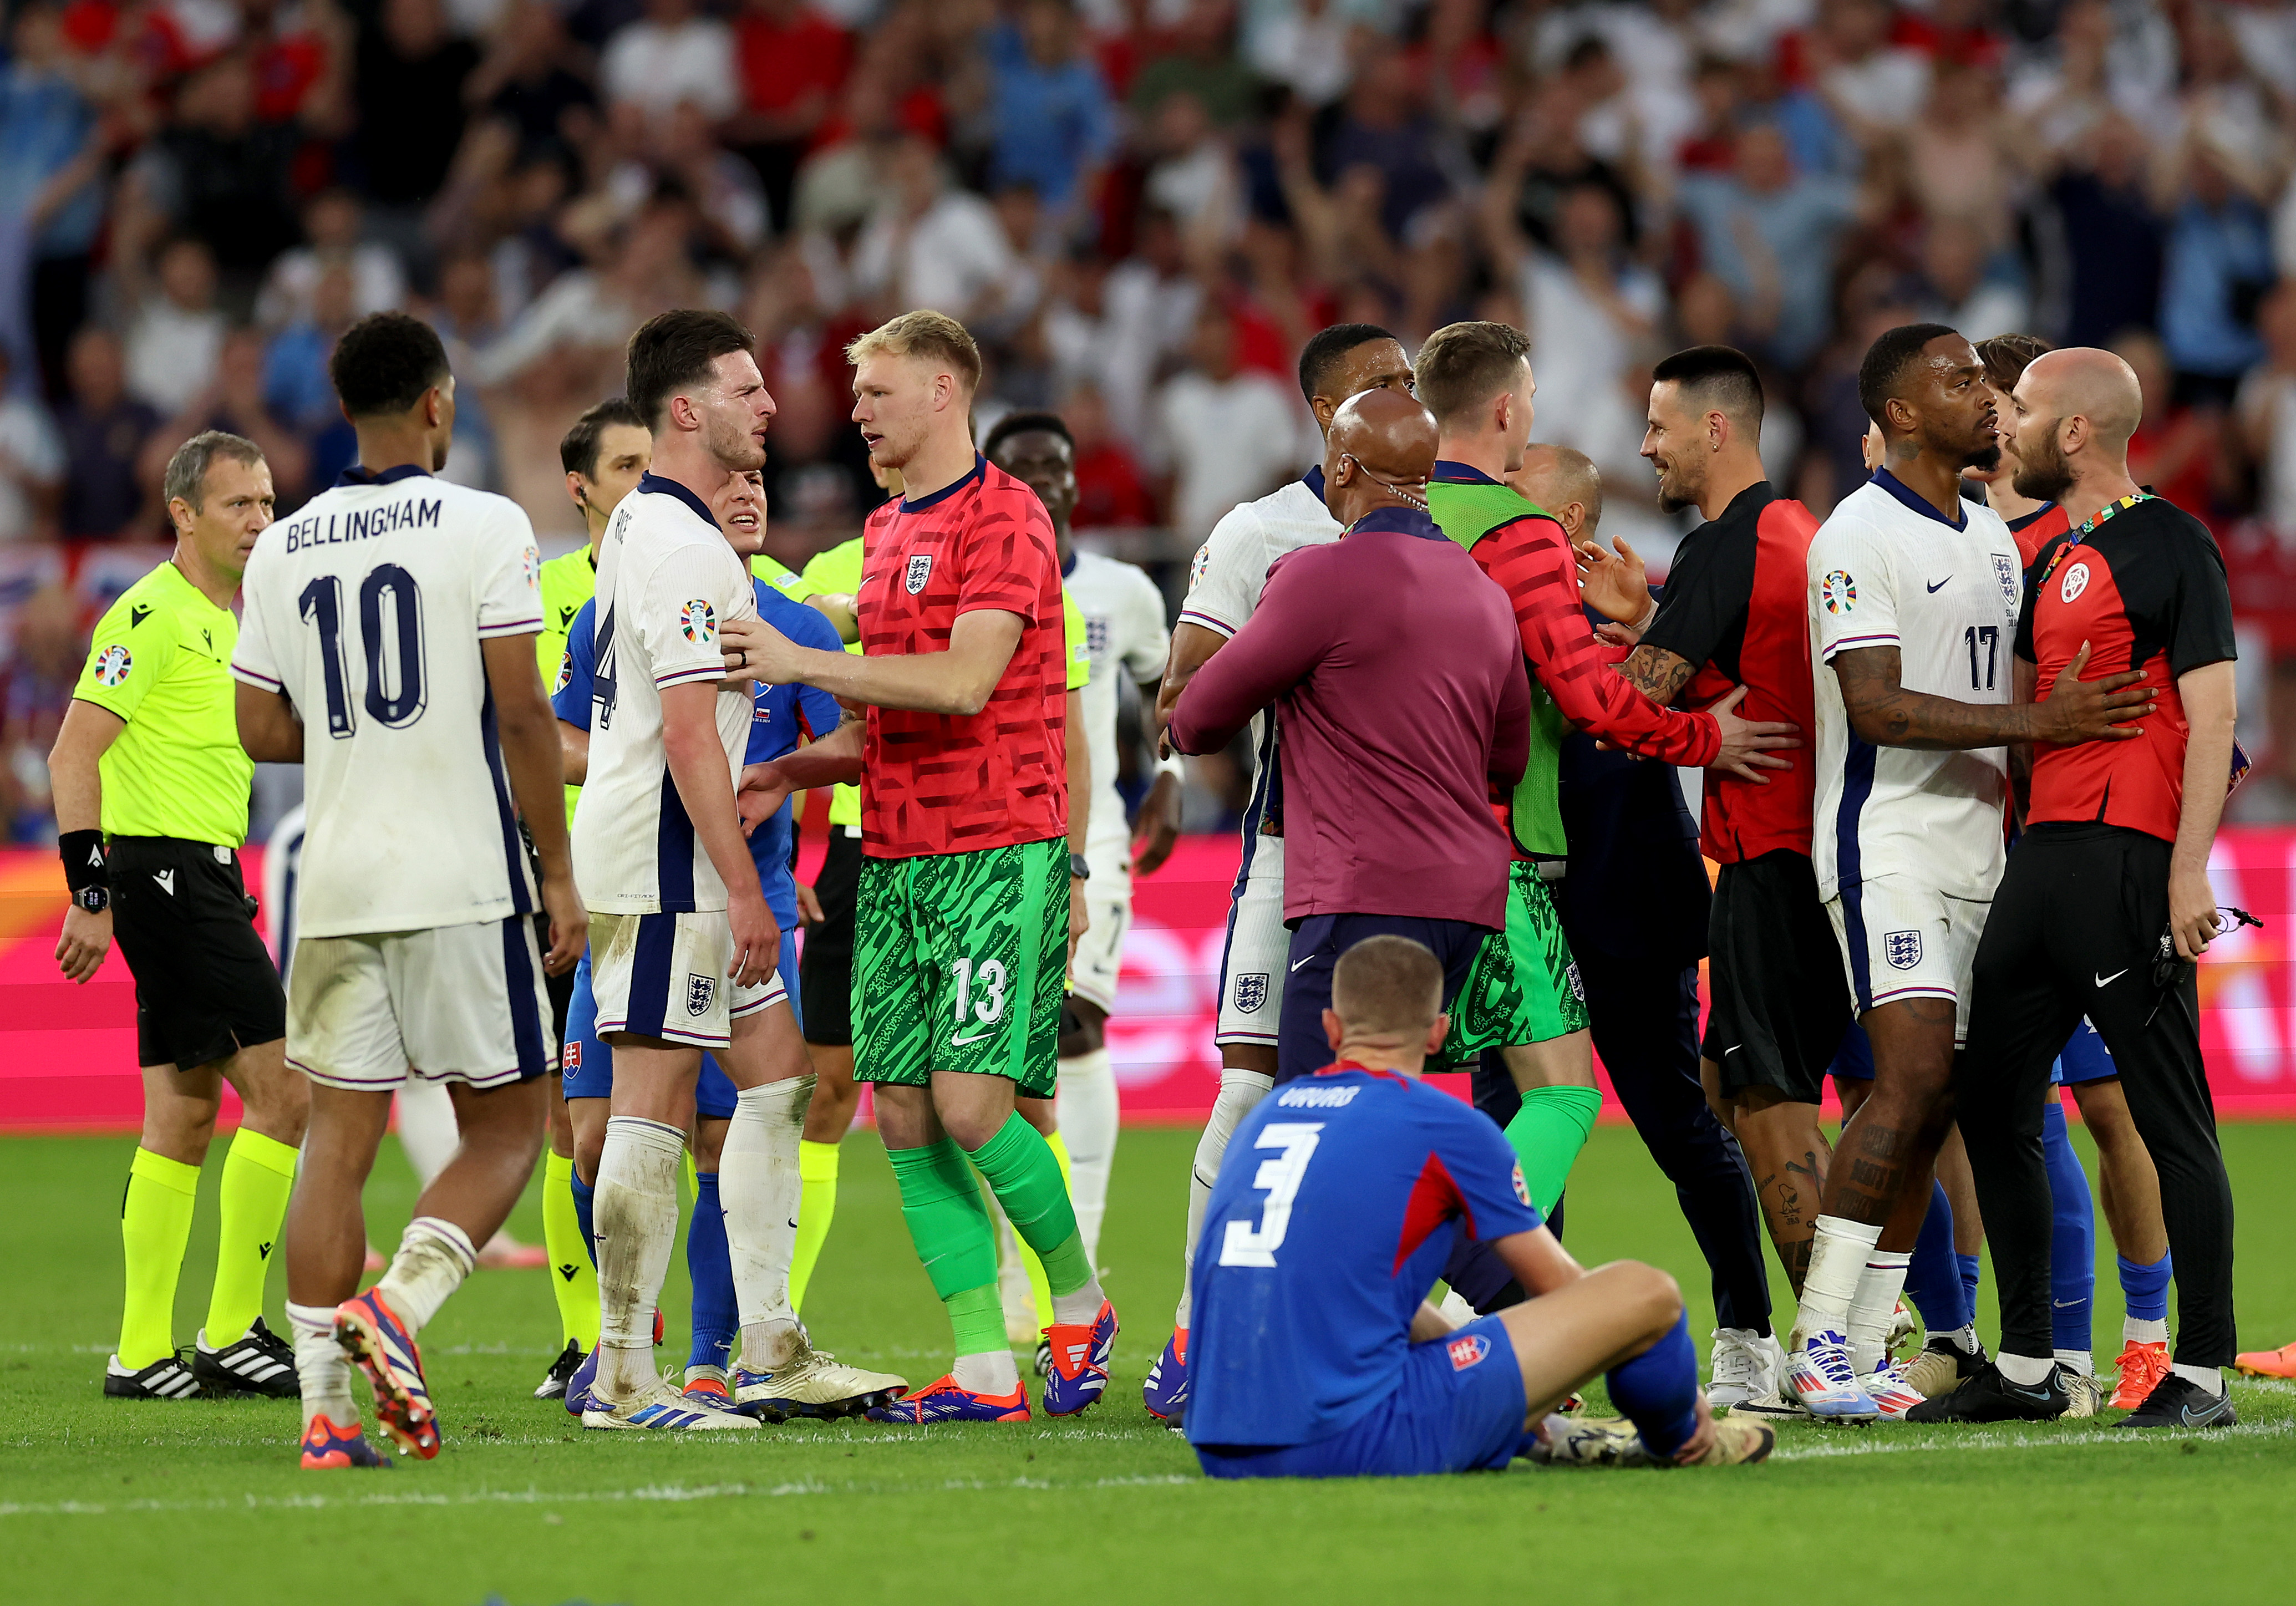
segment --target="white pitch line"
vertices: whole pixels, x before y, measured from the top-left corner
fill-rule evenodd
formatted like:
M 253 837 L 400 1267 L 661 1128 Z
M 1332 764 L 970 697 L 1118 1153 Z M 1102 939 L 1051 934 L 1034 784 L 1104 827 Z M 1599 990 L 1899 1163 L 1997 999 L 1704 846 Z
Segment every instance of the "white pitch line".
M 1912 1442 L 1892 1437 L 1890 1428 L 1878 1427 L 1866 1430 L 1876 1437 L 1854 1444 L 1830 1444 L 1774 1451 L 1769 1461 L 1811 1460 L 1866 1455 L 1971 1451 L 2117 1448 L 2136 1448 L 2169 1440 L 2248 1440 L 2287 1438 L 2296 1434 L 2296 1422 L 2284 1421 L 2238 1425 L 2229 1428 L 2119 1434 L 2114 1432 L 2055 1437 L 2015 1436 L 1981 1430 L 1966 1436 Z

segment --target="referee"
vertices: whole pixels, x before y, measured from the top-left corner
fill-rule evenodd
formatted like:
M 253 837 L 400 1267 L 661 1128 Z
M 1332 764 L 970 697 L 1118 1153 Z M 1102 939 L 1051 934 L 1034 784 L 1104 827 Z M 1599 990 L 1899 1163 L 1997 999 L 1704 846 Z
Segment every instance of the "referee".
M 283 991 L 253 920 L 235 851 L 246 837 L 253 765 L 239 743 L 229 664 L 238 635 L 230 603 L 258 536 L 273 520 L 273 478 L 257 446 L 235 435 L 209 430 L 184 444 L 168 462 L 162 486 L 177 540 L 174 556 L 123 593 L 102 619 L 49 762 L 62 861 L 71 899 L 56 953 L 64 977 L 83 984 L 95 975 L 115 935 L 135 982 L 144 1119 L 121 1209 L 127 1286 L 119 1344 L 105 1372 L 107 1397 L 175 1400 L 208 1395 L 299 1396 L 292 1349 L 261 1322 L 265 1275 L 291 1193 L 308 1112 L 308 1086 L 283 1065 Z M 175 1346 L 170 1322 L 201 1172 L 227 1080 L 242 1097 L 244 1116 L 223 1169 L 218 1262 L 206 1322 L 186 1363 Z

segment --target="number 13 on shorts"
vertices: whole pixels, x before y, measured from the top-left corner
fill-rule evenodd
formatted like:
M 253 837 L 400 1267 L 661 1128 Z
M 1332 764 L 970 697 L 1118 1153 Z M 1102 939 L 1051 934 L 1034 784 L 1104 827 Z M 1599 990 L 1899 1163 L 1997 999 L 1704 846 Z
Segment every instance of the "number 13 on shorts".
M 1009 979 L 1005 964 L 994 958 L 975 961 L 970 956 L 958 958 L 950 967 L 955 1018 L 952 1046 L 964 1046 L 990 1036 L 1004 1015 Z

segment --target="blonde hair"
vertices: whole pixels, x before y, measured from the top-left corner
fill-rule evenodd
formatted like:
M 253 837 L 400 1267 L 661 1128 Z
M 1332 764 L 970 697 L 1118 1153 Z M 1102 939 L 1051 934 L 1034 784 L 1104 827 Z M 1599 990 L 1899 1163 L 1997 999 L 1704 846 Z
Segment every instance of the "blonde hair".
M 979 347 L 961 323 L 939 312 L 921 308 L 905 313 L 849 342 L 845 353 L 848 362 L 857 367 L 866 358 L 880 354 L 899 357 L 915 357 L 945 363 L 956 376 L 968 394 L 977 388 L 983 369 Z

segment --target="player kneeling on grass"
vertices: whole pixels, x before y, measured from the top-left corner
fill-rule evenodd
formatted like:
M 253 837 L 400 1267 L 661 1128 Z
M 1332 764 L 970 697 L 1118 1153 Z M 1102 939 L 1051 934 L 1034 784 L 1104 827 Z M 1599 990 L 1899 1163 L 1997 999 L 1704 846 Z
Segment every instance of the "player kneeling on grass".
M 1207 1473 L 1218 1478 L 1390 1476 L 1495 1469 L 1540 1448 L 1549 1412 L 1599 1372 L 1655 1464 L 1724 1464 L 1762 1460 L 1775 1443 L 1774 1430 L 1751 1418 L 1714 1419 L 1703 1401 L 1678 1289 L 1663 1271 L 1629 1261 L 1582 1270 L 1544 1227 L 1506 1138 L 1469 1106 L 1423 1086 L 1420 1071 L 1447 1032 L 1441 964 L 1429 948 L 1399 936 L 1374 936 L 1339 958 L 1324 1022 L 1337 1061 L 1267 1098 L 1237 1128 L 1210 1200 L 1193 1277 L 1192 1390 L 1185 1427 Z M 1456 1329 L 1423 1300 L 1462 1228 L 1491 1244 L 1534 1299 Z

